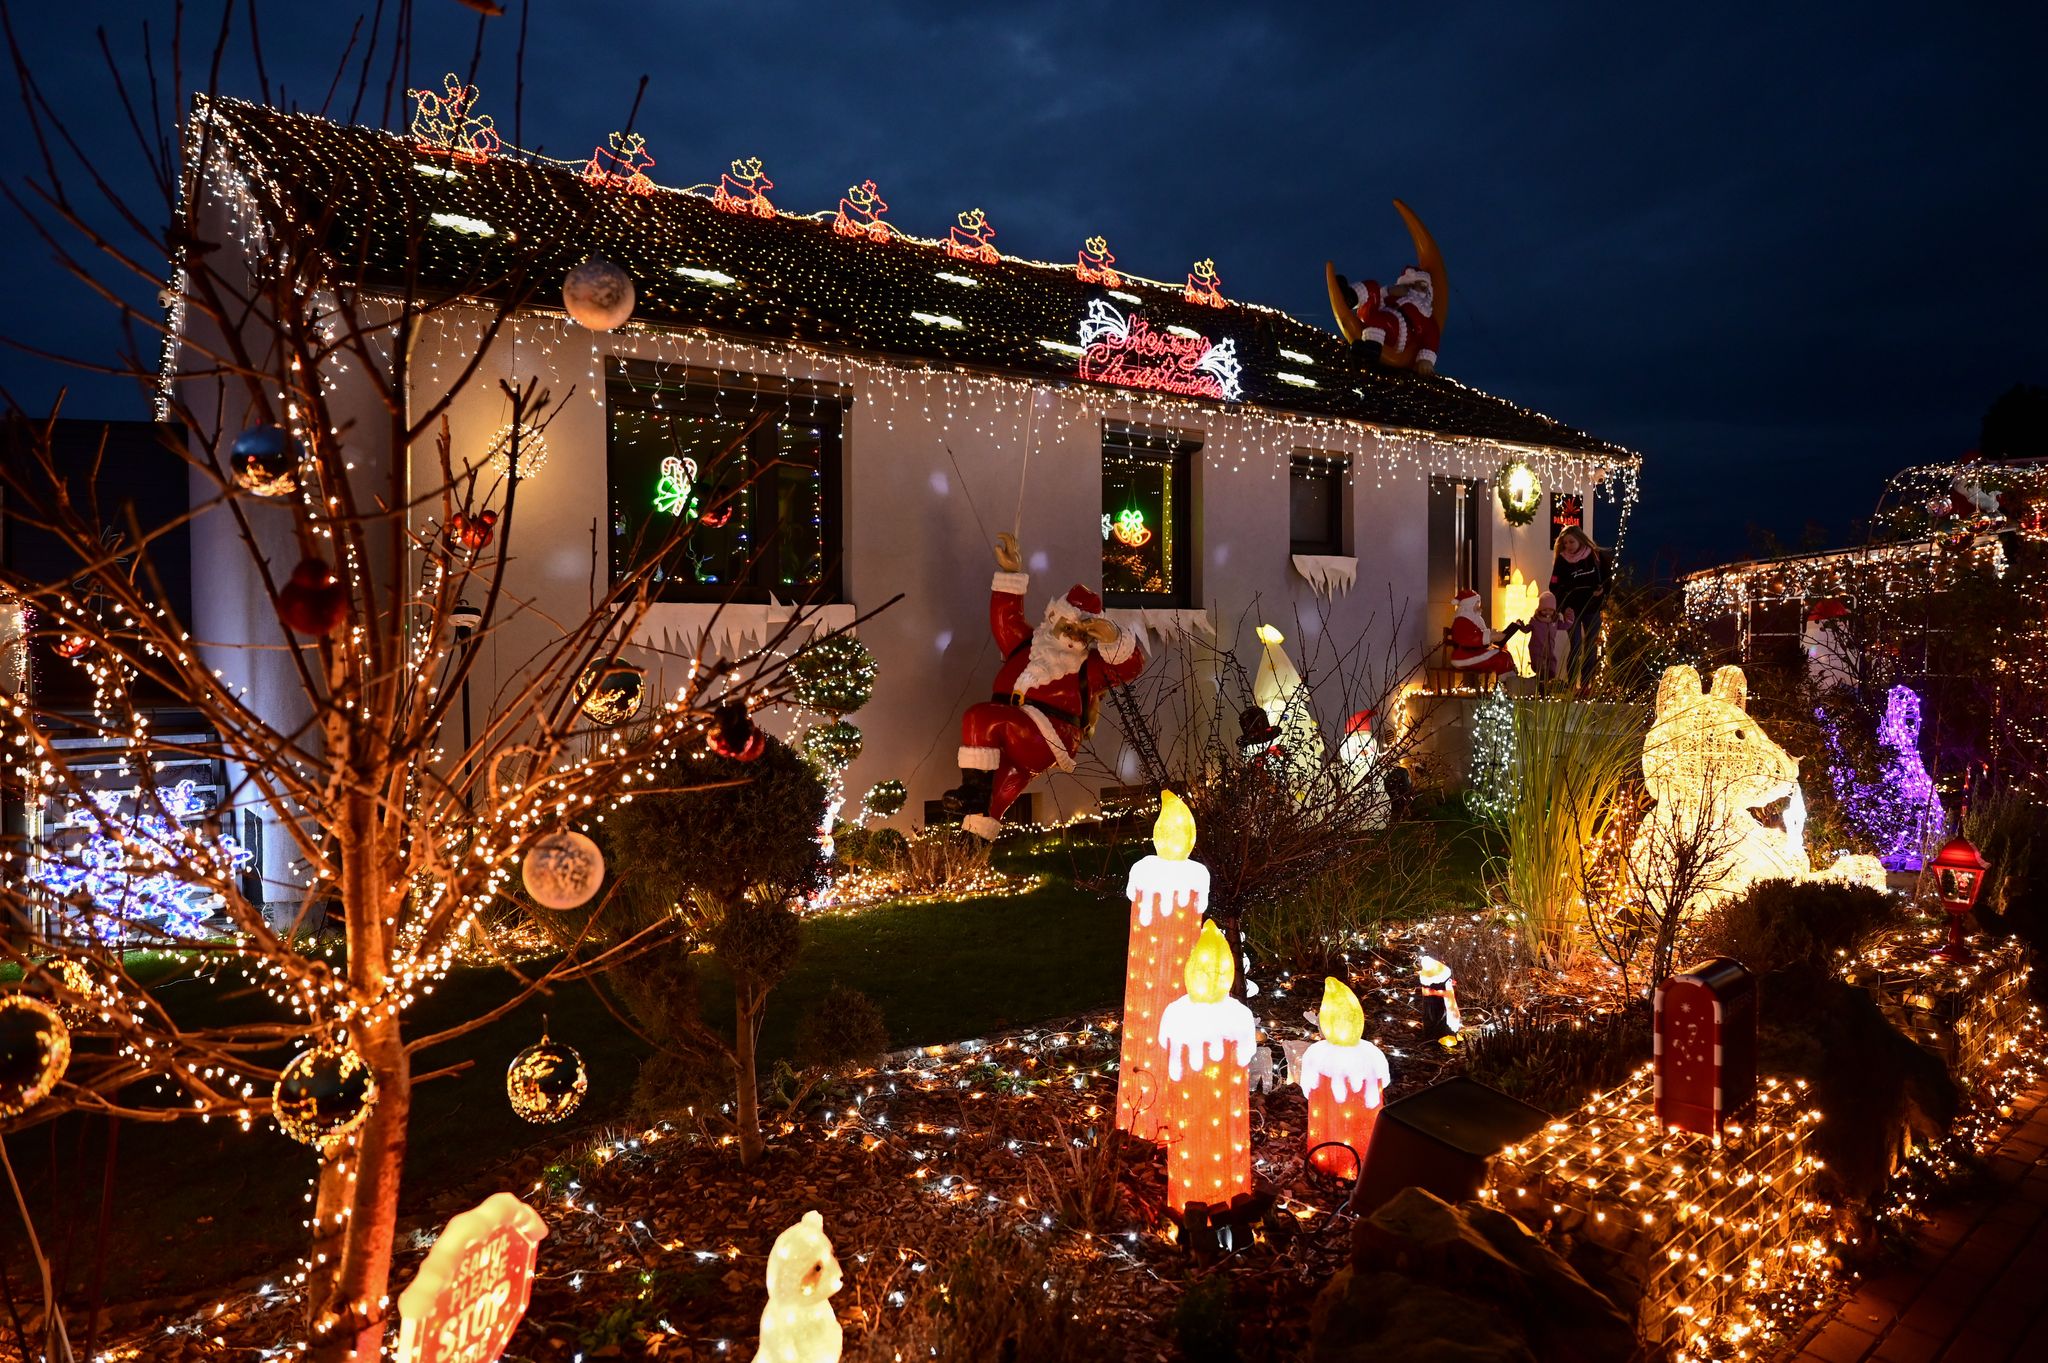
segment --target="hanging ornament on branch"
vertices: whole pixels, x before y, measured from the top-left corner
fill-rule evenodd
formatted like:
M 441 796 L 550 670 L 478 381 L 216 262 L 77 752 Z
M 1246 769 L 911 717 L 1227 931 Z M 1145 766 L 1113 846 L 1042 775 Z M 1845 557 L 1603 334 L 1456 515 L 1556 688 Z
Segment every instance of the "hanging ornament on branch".
M 285 1136 L 314 1147 L 328 1147 L 362 1126 L 378 1098 L 378 1087 L 366 1061 L 350 1043 L 329 1041 L 303 1051 L 288 1064 L 273 1090 L 273 1114 Z
M 625 324 L 631 317 L 635 302 L 635 289 L 631 278 L 619 267 L 603 257 L 593 256 L 568 272 L 563 283 L 564 308 L 575 322 L 593 331 L 611 331 Z
M 243 431 L 231 445 L 230 466 L 236 485 L 254 495 L 275 498 L 289 495 L 298 489 L 300 468 L 305 450 L 298 439 L 278 425 L 259 425 Z
M 473 553 L 489 546 L 499 514 L 494 510 L 486 509 L 475 513 L 459 512 L 452 515 L 444 527 L 443 538 L 448 548 L 458 553 Z
M 16 1117 L 46 1098 L 65 1074 L 72 1050 L 69 1029 L 56 1010 L 42 1000 L 19 992 L 0 997 L 0 1120 Z
M 1496 477 L 1497 496 L 1505 519 L 1514 527 L 1527 526 L 1534 518 L 1539 507 L 1543 488 L 1538 477 L 1527 463 L 1514 461 L 1503 465 Z
M 578 702 L 583 713 L 605 726 L 615 726 L 630 720 L 639 712 L 645 692 L 645 669 L 617 658 L 592 663 L 584 671 L 577 685 Z
M 542 907 L 562 912 L 580 907 L 596 895 L 605 877 L 605 862 L 601 851 L 593 839 L 572 830 L 560 829 L 542 836 L 529 847 L 522 864 L 522 881 L 528 893 Z
M 542 1039 L 518 1053 L 508 1069 L 506 1083 L 508 1099 L 514 1112 L 529 1123 L 544 1124 L 563 1121 L 577 1109 L 589 1085 L 584 1062 L 575 1048 L 550 1040 L 544 1023 Z
M 744 702 L 734 701 L 719 706 L 714 712 L 707 744 L 715 755 L 739 762 L 752 762 L 765 752 L 766 737 L 753 722 Z
M 278 594 L 278 616 L 291 629 L 299 633 L 320 636 L 331 635 L 342 623 L 349 612 L 350 598 L 348 589 L 325 561 L 310 557 L 297 566 Z

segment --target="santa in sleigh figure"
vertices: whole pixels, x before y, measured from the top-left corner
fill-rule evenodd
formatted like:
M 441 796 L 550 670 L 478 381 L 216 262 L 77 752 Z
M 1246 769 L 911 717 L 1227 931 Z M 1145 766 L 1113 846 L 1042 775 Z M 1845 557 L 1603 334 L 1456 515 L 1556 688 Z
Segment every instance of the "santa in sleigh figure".
M 1456 593 L 1454 618 L 1450 628 L 1449 661 L 1453 669 L 1471 675 L 1491 674 L 1497 676 L 1516 674 L 1517 665 L 1504 646 L 1517 632 L 1525 628 L 1523 622 L 1513 622 L 1497 635 L 1490 628 L 1482 612 L 1479 594 L 1468 588 Z
M 961 784 L 944 796 L 948 814 L 959 818 L 964 832 L 990 841 L 997 836 L 1004 813 L 1039 775 L 1052 768 L 1072 772 L 1077 751 L 1093 732 L 1101 698 L 1108 689 L 1134 681 L 1146 663 L 1137 633 L 1105 617 L 1100 595 L 1080 584 L 1049 602 L 1035 627 L 1025 614 L 1024 597 L 1029 583 L 1014 534 L 998 536 L 990 606 L 991 631 L 1005 658 L 994 681 L 992 698 L 969 707 L 962 719 L 960 750 Z

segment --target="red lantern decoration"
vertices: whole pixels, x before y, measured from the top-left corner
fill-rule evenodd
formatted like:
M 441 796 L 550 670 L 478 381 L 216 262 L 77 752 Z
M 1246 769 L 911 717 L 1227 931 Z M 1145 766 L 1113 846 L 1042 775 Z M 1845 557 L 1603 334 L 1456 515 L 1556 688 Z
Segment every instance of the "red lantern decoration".
M 291 629 L 300 633 L 321 636 L 331 634 L 345 619 L 351 606 L 349 589 L 323 560 L 307 559 L 297 566 L 279 593 L 278 602 L 279 618 Z
M 1754 976 L 1736 960 L 1717 957 L 1666 979 L 1657 988 L 1654 1005 L 1654 1109 L 1661 1125 L 1709 1136 L 1718 1143 L 1723 1123 L 1754 1100 L 1756 1094 L 1757 994 Z
M 1967 961 L 1971 955 L 1964 936 L 1964 920 L 1978 898 L 1990 865 L 1967 838 L 1958 835 L 1943 846 L 1928 866 L 1935 876 L 1936 892 L 1949 918 L 1948 934 L 1943 946 L 1935 953 L 1940 958 L 1956 962 Z

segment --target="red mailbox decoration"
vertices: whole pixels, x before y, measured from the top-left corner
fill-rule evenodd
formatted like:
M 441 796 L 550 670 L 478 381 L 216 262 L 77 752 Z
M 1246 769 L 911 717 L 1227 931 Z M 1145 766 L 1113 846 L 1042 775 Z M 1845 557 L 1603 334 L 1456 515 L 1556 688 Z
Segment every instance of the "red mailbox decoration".
M 1935 876 L 1936 891 L 1949 918 L 1949 928 L 1945 943 L 1935 954 L 1940 957 L 1957 962 L 1969 960 L 1971 954 L 1964 936 L 1964 920 L 1980 894 L 1990 865 L 1968 839 L 1958 836 L 1945 844 L 1928 865 Z
M 1756 1097 L 1756 987 L 1753 975 L 1739 963 L 1729 958 L 1715 958 L 1667 978 L 1656 990 L 1654 1032 L 1654 1108 L 1663 1128 L 1687 1130 L 1719 1140 L 1723 1123 L 1749 1105 Z
M 540 1215 L 511 1194 L 502 1191 L 450 1221 L 398 1302 L 402 1321 L 397 1363 L 497 1363 L 528 1308 L 538 1243 L 548 1232 Z

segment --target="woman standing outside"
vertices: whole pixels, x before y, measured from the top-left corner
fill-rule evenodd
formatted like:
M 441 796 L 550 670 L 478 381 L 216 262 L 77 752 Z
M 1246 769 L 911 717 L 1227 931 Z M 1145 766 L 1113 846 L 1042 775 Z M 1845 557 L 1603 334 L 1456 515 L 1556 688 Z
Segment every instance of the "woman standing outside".
M 1605 555 L 1580 527 L 1568 527 L 1559 534 L 1550 584 L 1560 615 L 1569 622 L 1570 655 L 1567 666 L 1568 676 L 1575 681 L 1582 694 L 1590 685 L 1597 667 L 1601 614 L 1611 583 L 1609 566 Z

